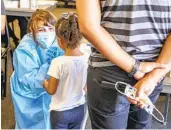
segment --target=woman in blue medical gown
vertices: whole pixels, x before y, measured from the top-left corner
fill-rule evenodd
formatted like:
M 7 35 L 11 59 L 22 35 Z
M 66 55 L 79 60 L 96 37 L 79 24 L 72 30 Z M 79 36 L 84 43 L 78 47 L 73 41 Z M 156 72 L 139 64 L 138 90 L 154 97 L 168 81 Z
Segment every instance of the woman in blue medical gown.
M 19 45 L 15 50 L 13 57 L 14 71 L 10 79 L 11 91 L 12 98 L 14 107 L 16 124 L 16 129 L 46 129 L 50 128 L 49 117 L 49 113 L 48 111 L 51 98 L 46 92 L 42 85 L 42 81 L 48 78 L 47 73 L 50 63 L 52 59 L 58 56 L 63 55 L 63 51 L 58 47 L 55 32 L 54 26 L 56 22 L 55 17 L 50 12 L 43 10 L 37 10 L 32 16 L 29 23 L 28 29 L 28 33 L 24 36 Z

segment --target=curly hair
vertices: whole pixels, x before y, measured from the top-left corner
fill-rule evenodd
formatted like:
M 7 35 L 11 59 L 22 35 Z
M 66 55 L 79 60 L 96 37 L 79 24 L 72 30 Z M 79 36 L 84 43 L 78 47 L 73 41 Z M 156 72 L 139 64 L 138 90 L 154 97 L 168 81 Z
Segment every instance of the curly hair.
M 34 41 L 36 41 L 37 43 L 36 37 L 36 33 L 37 33 L 39 28 L 38 24 L 41 22 L 43 22 L 44 27 L 45 26 L 49 26 L 47 25 L 50 24 L 53 26 L 55 26 L 55 25 L 57 21 L 55 16 L 49 11 L 41 9 L 37 9 L 36 12 L 33 13 L 28 24 L 28 33 L 32 32 L 33 33 L 33 37 Z
M 67 46 L 67 48 L 74 49 L 80 45 L 80 42 L 82 38 L 82 35 L 79 29 L 79 26 L 77 16 L 74 12 L 74 14 L 69 13 L 68 16 L 68 18 L 64 18 L 62 15 L 61 17 L 57 22 L 55 27 L 56 29 L 56 33 L 58 37 L 62 37 L 65 41 Z

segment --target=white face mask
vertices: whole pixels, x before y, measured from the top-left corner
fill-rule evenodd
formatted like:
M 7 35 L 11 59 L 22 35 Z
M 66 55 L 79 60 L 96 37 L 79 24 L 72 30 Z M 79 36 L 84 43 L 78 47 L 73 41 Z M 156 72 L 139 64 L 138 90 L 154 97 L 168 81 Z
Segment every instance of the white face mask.
M 36 38 L 39 44 L 43 49 L 47 49 L 48 48 L 54 43 L 56 39 L 56 35 L 55 30 L 51 31 L 49 31 L 47 29 L 49 27 L 43 27 L 43 29 L 47 30 L 47 31 L 43 32 L 39 32 L 36 34 Z
M 151 101 L 148 96 L 144 95 L 144 99 L 143 99 L 145 103 L 144 106 L 144 108 L 143 109 L 150 114 L 158 121 L 162 123 L 164 123 L 164 118 L 160 111 L 159 111 Z M 120 93 L 132 99 L 135 99 L 136 95 L 136 93 L 137 89 L 130 85 L 126 83 L 122 82 L 116 82 L 115 87 L 116 90 Z M 162 119 L 159 119 L 153 114 L 154 110 L 160 115 Z

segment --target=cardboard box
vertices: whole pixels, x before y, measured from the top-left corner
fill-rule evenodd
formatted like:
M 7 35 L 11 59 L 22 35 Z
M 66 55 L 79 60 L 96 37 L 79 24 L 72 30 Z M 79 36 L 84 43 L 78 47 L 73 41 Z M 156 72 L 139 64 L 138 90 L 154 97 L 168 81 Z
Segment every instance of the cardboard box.
M 20 8 L 30 8 L 30 0 L 20 0 Z
M 19 6 L 19 1 L 4 1 L 5 7 L 8 8 L 18 8 Z

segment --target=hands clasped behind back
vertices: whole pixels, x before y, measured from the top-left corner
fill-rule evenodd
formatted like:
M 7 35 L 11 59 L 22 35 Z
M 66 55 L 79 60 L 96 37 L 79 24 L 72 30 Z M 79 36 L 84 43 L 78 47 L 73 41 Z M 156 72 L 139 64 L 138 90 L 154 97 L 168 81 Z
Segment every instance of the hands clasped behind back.
M 144 96 L 145 95 L 149 96 L 153 91 L 157 84 L 158 83 L 156 83 L 150 78 L 146 75 L 148 74 L 154 70 L 157 69 L 164 69 L 167 67 L 163 64 L 162 64 L 154 62 L 141 62 L 139 68 L 139 69 L 135 75 L 134 74 L 134 78 L 138 80 L 138 82 L 133 86 L 137 89 L 137 93 L 135 101 L 134 99 L 132 99 L 128 98 L 128 101 L 132 104 L 134 104 L 140 107 L 141 108 L 143 108 L 143 104 L 141 100 L 143 100 Z
M 155 69 L 159 68 L 163 69 L 167 67 L 163 64 L 158 63 L 154 62 L 141 62 L 139 68 L 138 67 L 139 70 L 135 73 L 134 78 L 138 80 L 142 79 L 147 73 L 149 73 Z

